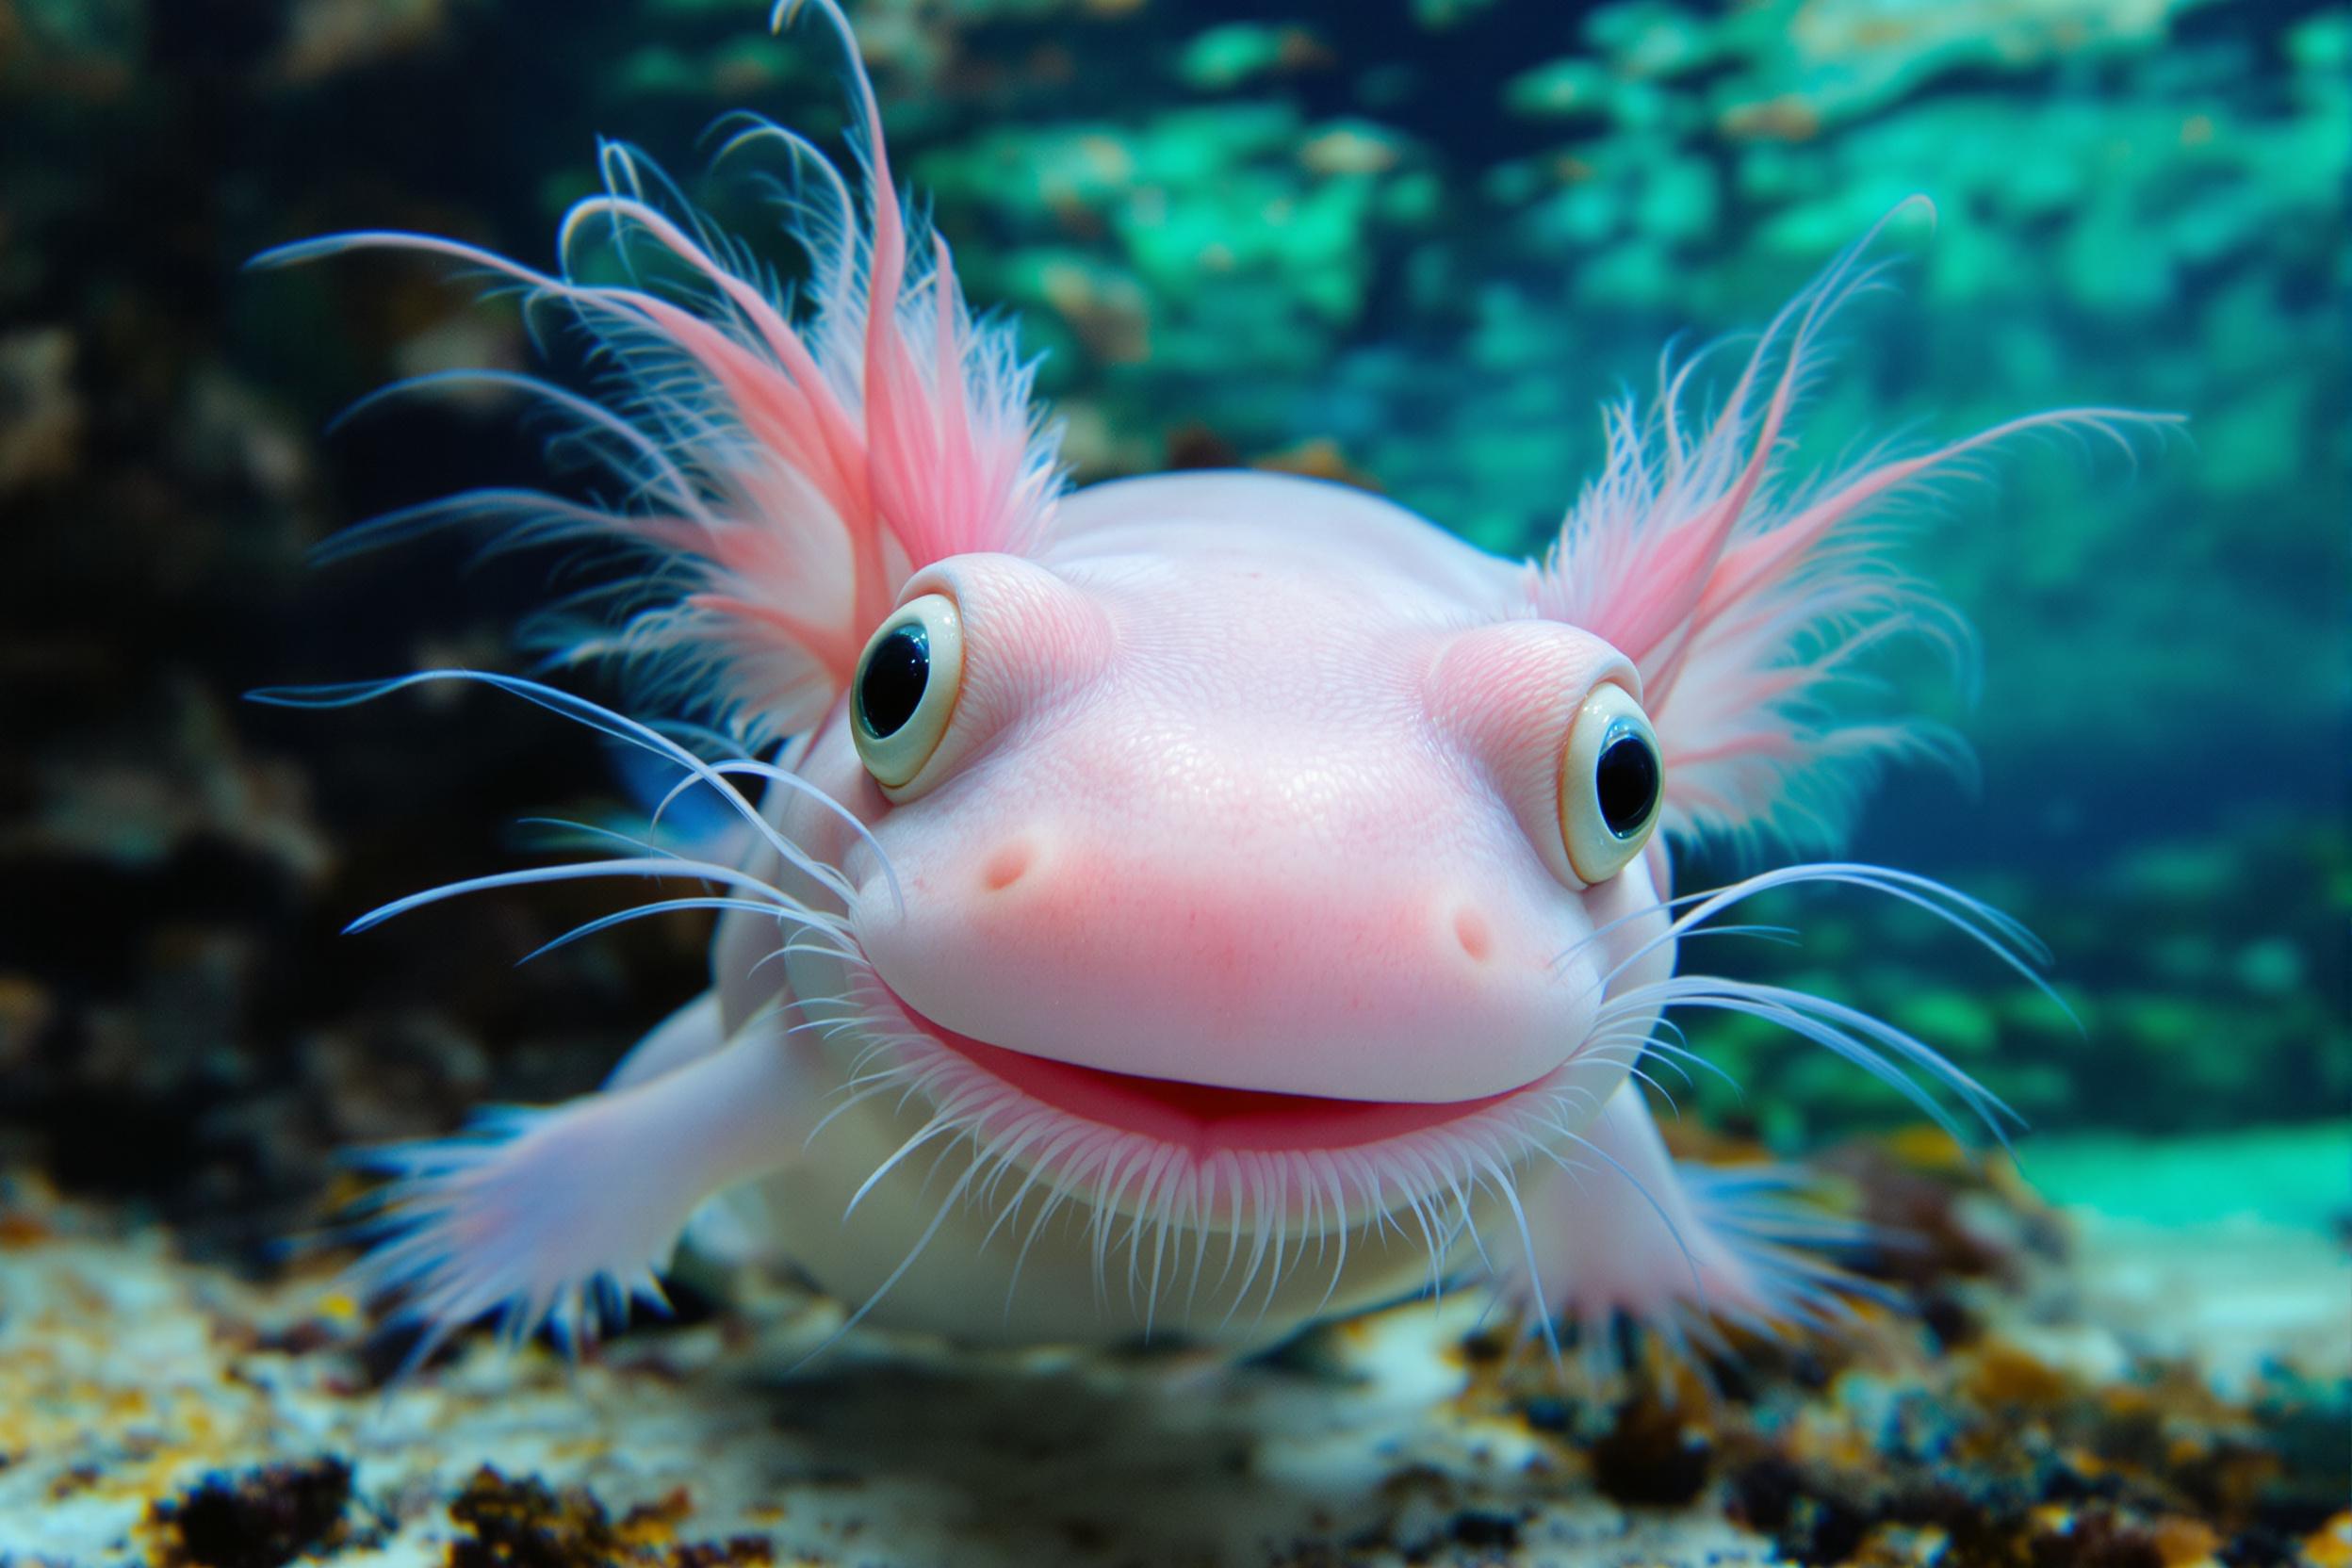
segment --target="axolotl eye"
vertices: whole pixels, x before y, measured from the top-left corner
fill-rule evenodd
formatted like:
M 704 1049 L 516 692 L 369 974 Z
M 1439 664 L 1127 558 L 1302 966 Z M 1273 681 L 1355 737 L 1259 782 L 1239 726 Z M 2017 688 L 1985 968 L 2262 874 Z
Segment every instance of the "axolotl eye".
M 1612 878 L 1640 854 L 1658 822 L 1664 783 L 1662 760 L 1655 732 L 1636 699 L 1623 686 L 1604 681 L 1586 697 L 1572 723 L 1563 756 L 1560 795 L 1560 818 L 1566 852 L 1576 874 L 1589 886 Z
M 964 678 L 961 625 L 956 603 L 942 594 L 919 596 L 899 608 L 877 628 L 862 654 L 853 681 L 853 738 L 861 761 L 875 780 L 887 789 L 901 787 L 915 778 L 939 747 L 952 718 Z

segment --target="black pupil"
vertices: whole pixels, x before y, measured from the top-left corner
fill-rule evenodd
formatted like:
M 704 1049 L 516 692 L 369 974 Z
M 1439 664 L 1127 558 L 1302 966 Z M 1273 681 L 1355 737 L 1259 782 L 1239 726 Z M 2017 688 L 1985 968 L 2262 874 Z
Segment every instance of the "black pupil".
M 1646 823 L 1659 795 L 1660 772 L 1658 757 L 1648 743 L 1639 735 L 1625 734 L 1608 743 L 1597 763 L 1595 781 L 1599 805 L 1606 825 L 1619 838 L 1629 838 Z
M 866 662 L 858 686 L 860 717 L 869 733 L 876 738 L 890 737 L 912 717 L 927 687 L 930 664 L 927 632 L 920 624 L 909 623 L 894 629 L 874 646 Z

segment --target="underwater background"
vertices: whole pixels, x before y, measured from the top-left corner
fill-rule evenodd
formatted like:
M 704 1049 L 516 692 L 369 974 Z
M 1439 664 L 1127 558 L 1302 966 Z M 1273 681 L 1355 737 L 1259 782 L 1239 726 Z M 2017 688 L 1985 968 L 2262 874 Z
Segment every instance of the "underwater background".
M 1825 466 L 1876 440 L 1960 433 L 2040 407 L 2093 402 L 2185 413 L 2183 435 L 2012 445 L 1919 514 L 1902 560 L 1967 614 L 1981 648 L 1958 678 L 1927 658 L 1886 667 L 1904 697 L 1968 737 L 1978 776 L 1903 768 L 1878 790 L 1850 849 L 1988 897 L 2047 939 L 2073 1021 L 1961 941 L 1869 907 L 1808 897 L 1803 945 L 1739 962 L 1876 1011 L 1949 1051 L 2032 1121 L 2019 1167 L 2047 1198 L 2157 1227 L 2251 1217 L 2344 1246 L 2352 1232 L 2352 8 L 2225 0 L 1625 0 L 1590 7 L 1548 0 L 870 0 L 848 6 L 878 83 L 902 179 L 929 193 L 971 298 L 1018 311 L 1078 478 L 1249 463 L 1368 484 L 1498 552 L 1538 549 L 1601 458 L 1600 401 L 1654 385 L 1659 351 L 1756 327 L 1836 253 L 1914 193 L 1936 211 L 1889 227 L 1890 288 L 1854 309 L 1812 402 L 1805 453 Z M 323 717 L 252 707 L 246 690 L 455 664 L 522 669 L 505 630 L 545 590 L 550 561 L 475 556 L 453 538 L 316 568 L 305 553 L 342 526 L 470 485 L 535 480 L 543 433 L 500 403 L 402 403 L 327 432 L 338 410 L 398 376 L 533 359 L 516 314 L 425 265 L 367 257 L 282 273 L 241 270 L 267 246 L 341 228 L 422 228 L 544 263 L 560 213 L 593 188 L 599 134 L 639 145 L 755 245 L 771 231 L 754 192 L 697 179 L 716 117 L 744 107 L 822 133 L 841 124 L 831 63 L 805 36 L 770 37 L 748 0 L 0 0 L 0 1273 L 15 1205 L 101 1229 L 165 1224 L 172 1255 L 264 1282 L 286 1267 L 279 1238 L 316 1223 L 339 1146 L 445 1132 L 474 1103 L 578 1093 L 701 980 L 699 928 L 645 922 L 516 969 L 515 958 L 604 907 L 592 890 L 462 902 L 357 939 L 340 925 L 399 894 L 515 863 L 517 817 L 626 813 L 632 783 L 579 730 L 450 694 Z M 1777 1151 L 1910 1135 L 1905 1102 L 1840 1063 L 1726 1017 L 1692 1030 L 1740 1086 L 1704 1076 L 1683 1097 L 1696 1123 Z M 2282 1553 L 2352 1494 L 2340 1380 L 2299 1395 Z

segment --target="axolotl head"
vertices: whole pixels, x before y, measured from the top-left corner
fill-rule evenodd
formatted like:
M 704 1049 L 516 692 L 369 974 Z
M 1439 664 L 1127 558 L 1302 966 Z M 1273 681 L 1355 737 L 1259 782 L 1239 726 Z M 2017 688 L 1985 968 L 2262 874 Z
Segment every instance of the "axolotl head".
M 801 776 L 863 823 L 862 834 L 808 797 L 795 797 L 785 830 L 846 874 L 854 962 L 811 951 L 791 961 L 795 1000 L 856 1017 L 855 1038 L 902 1040 L 909 1072 L 953 1056 L 959 1086 L 993 1079 L 1000 1094 L 975 1121 L 1045 1105 L 1165 1143 L 1198 1164 L 1227 1149 L 1306 1159 L 1527 1114 L 1574 1126 L 1616 1087 L 1640 1052 L 1646 1028 L 1595 1029 L 1610 988 L 1657 980 L 1671 969 L 1660 855 L 1648 852 L 1663 806 L 1664 764 L 1632 662 L 1598 635 L 1517 609 L 1518 574 L 1385 501 L 1301 479 L 1235 473 L 1126 482 L 1066 500 L 1054 545 L 1032 556 L 958 554 L 911 574 L 800 766 Z

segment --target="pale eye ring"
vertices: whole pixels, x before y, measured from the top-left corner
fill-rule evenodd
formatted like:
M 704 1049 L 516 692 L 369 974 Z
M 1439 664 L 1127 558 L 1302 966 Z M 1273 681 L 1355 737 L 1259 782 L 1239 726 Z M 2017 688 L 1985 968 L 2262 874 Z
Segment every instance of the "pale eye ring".
M 1564 847 L 1576 875 L 1589 886 L 1612 878 L 1641 853 L 1658 821 L 1664 784 L 1663 760 L 1655 732 L 1637 700 L 1623 686 L 1605 682 L 1589 693 L 1573 720 L 1563 754 L 1560 796 L 1560 816 Z
M 963 680 L 962 626 L 955 602 L 944 595 L 923 595 L 900 607 L 875 629 L 859 660 L 852 683 L 852 735 L 862 763 L 884 788 L 903 787 L 916 777 L 937 750 L 952 718 Z

